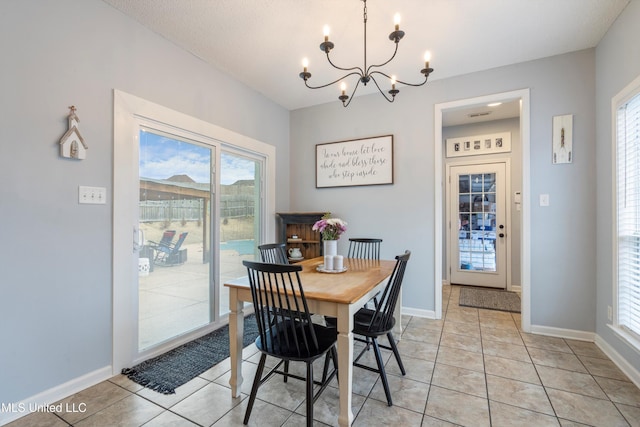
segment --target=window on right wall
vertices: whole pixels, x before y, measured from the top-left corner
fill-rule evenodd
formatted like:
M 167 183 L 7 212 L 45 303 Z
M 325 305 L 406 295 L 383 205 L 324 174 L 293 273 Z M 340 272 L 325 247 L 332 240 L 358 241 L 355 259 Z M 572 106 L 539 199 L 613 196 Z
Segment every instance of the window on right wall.
M 613 120 L 616 150 L 616 200 L 615 209 L 616 237 L 615 294 L 616 317 L 615 322 L 616 330 L 635 346 L 640 348 L 640 76 L 613 99 Z

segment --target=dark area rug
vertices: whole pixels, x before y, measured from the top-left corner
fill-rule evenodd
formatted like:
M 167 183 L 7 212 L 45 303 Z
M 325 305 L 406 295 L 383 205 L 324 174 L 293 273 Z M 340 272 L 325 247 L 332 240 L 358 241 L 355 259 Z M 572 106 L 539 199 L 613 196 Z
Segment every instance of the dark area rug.
M 152 359 L 147 360 L 131 368 L 122 369 L 123 374 L 133 381 L 143 386 L 164 394 L 174 394 L 176 388 L 184 384 L 230 356 L 229 343 L 229 329 L 227 325 L 219 329 Z M 243 348 L 253 343 L 258 335 L 257 327 L 254 314 L 245 318 Z
M 519 295 L 514 292 L 484 288 L 466 287 L 462 287 L 460 291 L 459 305 L 462 306 L 511 312 L 520 313 L 521 309 L 521 301 Z

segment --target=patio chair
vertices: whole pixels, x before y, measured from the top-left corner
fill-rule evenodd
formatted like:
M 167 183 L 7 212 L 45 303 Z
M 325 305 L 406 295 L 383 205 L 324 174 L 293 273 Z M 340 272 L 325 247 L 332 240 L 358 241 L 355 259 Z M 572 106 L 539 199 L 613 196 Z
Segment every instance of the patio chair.
M 293 378 L 306 381 L 306 426 L 313 426 L 313 404 L 337 373 L 337 352 L 336 348 L 337 330 L 312 323 L 299 274 L 302 269 L 299 265 L 274 264 L 242 261 L 247 268 L 255 315 L 259 334 L 255 341 L 256 346 L 261 353 L 260 359 L 247 406 L 243 423 L 248 424 L 258 389 L 275 374 L 283 375 L 285 379 Z M 286 365 L 291 361 L 305 362 L 306 366 L 306 376 L 301 376 L 287 372 Z M 321 381 L 314 380 L 313 362 L 322 357 L 326 357 Z M 281 360 L 263 377 L 267 356 Z M 329 363 L 332 358 L 334 369 L 329 373 Z M 314 395 L 314 385 L 320 386 Z M 285 363 L 285 372 L 279 369 Z
M 156 255 L 154 259 L 154 264 L 168 266 L 181 264 L 186 261 L 180 254 L 181 247 L 189 232 L 184 232 L 179 235 L 178 239 L 175 244 L 161 245 L 157 247 Z
M 286 251 L 286 243 L 272 243 L 270 244 L 265 244 L 258 246 L 261 256 L 262 262 L 266 263 L 279 264 L 289 264 Z
M 365 340 L 356 336 L 355 340 L 366 343 L 365 347 L 355 359 L 353 365 L 380 374 L 388 405 L 392 407 L 392 399 L 387 379 L 384 362 L 379 348 L 392 350 L 402 375 L 406 373 L 392 333 L 396 321 L 393 315 L 400 292 L 404 274 L 411 252 L 407 250 L 403 255 L 395 256 L 396 264 L 387 284 L 374 309 L 362 308 L 354 315 L 354 323 L 353 334 L 365 337 Z M 377 369 L 359 363 L 360 358 L 373 346 Z M 389 346 L 378 344 L 378 337 L 386 335 L 389 342 Z
M 176 233 L 176 231 L 174 230 L 165 230 L 161 238 L 160 242 L 158 242 L 148 241 L 148 246 L 157 251 L 159 246 L 167 247 L 171 244 Z

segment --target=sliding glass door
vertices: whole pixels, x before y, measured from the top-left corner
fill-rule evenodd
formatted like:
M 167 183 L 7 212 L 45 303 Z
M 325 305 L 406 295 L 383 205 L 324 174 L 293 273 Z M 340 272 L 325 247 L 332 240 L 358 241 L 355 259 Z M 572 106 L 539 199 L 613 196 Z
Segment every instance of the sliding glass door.
M 243 259 L 255 259 L 258 243 L 275 240 L 275 147 L 117 90 L 114 94 L 114 108 L 113 279 L 113 374 L 225 325 L 229 299 L 224 283 L 230 279 L 246 274 L 242 265 Z
M 142 128 L 139 137 L 139 246 L 138 259 L 139 269 L 138 288 L 139 308 L 138 349 L 142 351 L 206 325 L 212 321 L 213 278 L 211 241 L 212 183 L 215 147 L 160 132 L 156 130 Z
M 261 194 L 262 182 L 262 159 L 242 152 L 223 148 L 220 164 L 219 234 L 220 262 L 220 315 L 228 314 L 229 310 L 228 290 L 223 285 L 227 280 L 246 275 L 246 269 L 242 264 L 242 260 L 253 260 L 258 259 L 257 247 L 260 243 L 262 212 Z

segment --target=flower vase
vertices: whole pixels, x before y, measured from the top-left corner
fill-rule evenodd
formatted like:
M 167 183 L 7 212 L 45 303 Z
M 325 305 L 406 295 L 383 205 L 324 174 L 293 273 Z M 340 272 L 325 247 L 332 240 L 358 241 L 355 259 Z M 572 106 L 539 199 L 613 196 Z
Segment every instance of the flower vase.
M 323 251 L 323 255 L 325 256 L 329 255 L 334 256 L 332 255 L 337 255 L 337 240 L 324 240 L 323 243 L 324 246 Z

